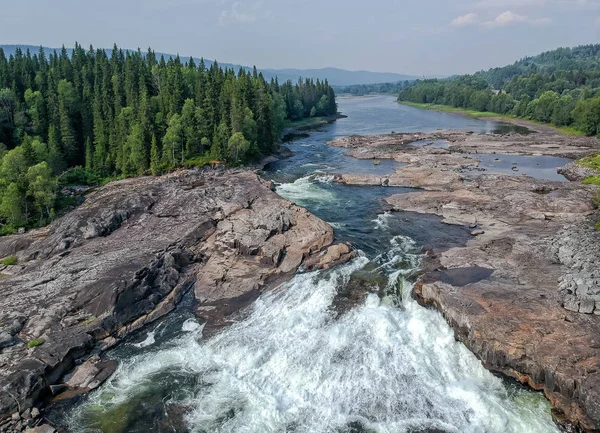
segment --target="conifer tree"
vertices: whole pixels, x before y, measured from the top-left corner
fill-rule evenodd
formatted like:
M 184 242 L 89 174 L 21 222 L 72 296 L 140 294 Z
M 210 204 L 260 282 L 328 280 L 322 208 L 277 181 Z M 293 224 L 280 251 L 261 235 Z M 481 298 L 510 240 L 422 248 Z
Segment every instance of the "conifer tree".
M 203 59 L 182 61 L 180 57 L 157 59 L 151 48 L 146 52 L 121 50 L 115 45 L 111 52 L 91 47 L 86 51 L 77 42 L 71 53 L 64 47 L 47 55 L 41 48 L 37 54 L 19 49 L 8 59 L 0 48 L 0 225 L 40 224 L 53 216 L 56 183 L 70 178 L 71 169 L 80 165 L 89 176 L 77 176 L 81 179 L 145 174 L 149 171 L 154 175 L 185 164 L 186 158 L 205 156 L 240 164 L 271 151 L 278 141 L 286 120 L 298 120 L 311 114 L 311 108 L 316 106 L 316 115 L 324 115 L 330 110 L 332 89 L 321 81 L 301 80 L 295 84 L 273 80 L 269 84 L 255 68 L 235 71 L 221 68 L 215 60 L 208 69 Z
M 150 168 L 152 175 L 157 176 L 160 172 L 160 152 L 158 146 L 157 140 L 155 135 L 153 135 L 152 138 L 150 156 Z

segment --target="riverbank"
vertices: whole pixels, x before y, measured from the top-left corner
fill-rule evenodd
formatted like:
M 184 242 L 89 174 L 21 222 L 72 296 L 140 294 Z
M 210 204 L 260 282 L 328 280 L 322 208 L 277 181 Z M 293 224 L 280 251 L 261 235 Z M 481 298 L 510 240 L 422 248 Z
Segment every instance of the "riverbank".
M 393 195 L 386 200 L 396 210 L 438 215 L 446 223 L 468 227 L 473 233 L 466 246 L 427 255 L 423 262 L 423 273 L 413 295 L 424 305 L 431 305 L 441 312 L 455 331 L 455 336 L 477 355 L 486 368 L 517 380 L 544 393 L 554 407 L 553 416 L 558 424 L 567 423 L 589 433 L 600 430 L 600 323 L 600 298 L 593 288 L 598 286 L 596 274 L 583 272 L 579 263 L 594 269 L 594 263 L 573 259 L 573 244 L 586 245 L 585 257 L 594 258 L 600 255 L 598 243 L 579 243 L 573 233 L 593 233 L 597 187 L 577 183 L 518 175 L 526 171 L 520 164 L 513 167 L 514 175 L 484 173 L 478 160 L 489 153 L 499 159 L 519 155 L 580 158 L 600 149 L 600 142 L 594 138 L 565 136 L 544 128 L 526 135 L 483 135 L 455 131 L 346 137 L 329 143 L 349 150 L 348 155 L 362 159 L 392 159 L 406 164 L 389 175 L 343 174 L 334 176 L 337 182 L 352 185 L 376 185 L 415 187 L 425 191 Z M 531 163 L 530 174 L 536 174 L 535 163 Z
M 161 177 L 144 177 L 113 182 L 88 194 L 83 204 L 46 228 L 0 238 L 0 304 L 0 414 L 2 431 L 20 431 L 42 422 L 42 416 L 31 417 L 31 407 L 39 408 L 45 400 L 66 391 L 69 396 L 94 389 L 110 376 L 117 363 L 102 361 L 102 354 L 126 336 L 171 312 L 185 296 L 192 296 L 195 311 L 209 330 L 228 324 L 230 317 L 265 291 L 292 277 L 301 265 L 322 269 L 349 260 L 354 254 L 346 245 L 332 246 L 333 230 L 328 224 L 274 193 L 271 184 L 260 179 L 254 172 L 245 170 L 181 170 Z
M 296 131 L 304 131 L 317 128 L 324 125 L 329 124 L 339 119 L 348 117 L 340 113 L 335 114 L 337 115 L 308 118 L 297 121 L 290 121 L 286 123 L 283 133 L 284 138 L 286 134 Z
M 478 119 L 483 119 L 509 123 L 525 127 L 542 128 L 547 128 L 560 133 L 571 136 L 584 136 L 583 133 L 572 127 L 561 127 L 545 123 L 538 122 L 531 120 L 522 119 L 514 116 L 490 112 L 484 112 L 443 105 L 420 103 L 416 103 L 405 101 L 397 101 L 401 104 L 416 108 L 458 114 Z

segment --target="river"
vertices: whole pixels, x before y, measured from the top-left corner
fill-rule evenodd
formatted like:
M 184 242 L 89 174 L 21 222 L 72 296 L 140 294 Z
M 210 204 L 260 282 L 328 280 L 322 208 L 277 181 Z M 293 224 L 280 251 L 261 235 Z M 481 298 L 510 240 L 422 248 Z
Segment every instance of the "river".
M 381 96 L 365 98 L 339 98 L 339 110 L 349 116 L 288 144 L 296 156 L 270 165 L 262 175 L 273 180 L 280 195 L 304 207 L 333 225 L 337 241 L 350 241 L 360 252 L 360 258 L 327 272 L 299 273 L 281 288 L 262 294 L 243 318 L 210 338 L 203 338 L 202 327 L 185 306 L 150 330 L 136 335 L 108 354 L 120 361 L 120 367 L 110 380 L 97 391 L 61 408 L 56 417 L 74 432 L 177 432 L 186 427 L 194 432 L 270 432 L 519 433 L 558 432 L 551 419 L 549 403 L 541 395 L 493 375 L 453 336 L 453 332 L 438 312 L 419 306 L 410 295 L 423 249 L 440 249 L 464 244 L 470 235 L 465 228 L 441 224 L 438 218 L 401 212 L 386 213 L 382 198 L 411 189 L 399 188 L 343 186 L 331 183 L 329 173 L 391 172 L 397 164 L 386 160 L 378 166 L 344 156 L 344 149 L 329 147 L 325 142 L 345 135 L 459 129 L 467 129 L 485 133 L 510 130 L 511 126 L 397 105 L 392 97 Z M 354 284 L 369 290 L 365 300 L 341 312 L 332 307 L 340 289 Z M 545 161 L 545 167 L 560 161 Z

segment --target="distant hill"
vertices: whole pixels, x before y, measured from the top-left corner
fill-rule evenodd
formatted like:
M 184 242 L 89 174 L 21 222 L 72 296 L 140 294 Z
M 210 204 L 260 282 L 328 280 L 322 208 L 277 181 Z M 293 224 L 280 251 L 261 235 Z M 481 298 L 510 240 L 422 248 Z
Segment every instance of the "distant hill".
M 323 80 L 327 79 L 331 85 L 340 86 L 346 86 L 360 84 L 372 84 L 396 82 L 416 79 L 419 77 L 393 73 L 385 73 L 365 71 L 352 71 L 335 68 L 324 68 L 322 69 L 259 69 L 267 80 L 277 77 L 281 83 L 290 79 L 293 82 L 297 82 L 299 78 L 310 78 Z M 0 45 L 0 48 L 4 49 L 6 56 L 13 54 L 18 47 L 24 51 L 28 48 L 33 54 L 39 50 L 39 46 L 23 45 Z M 222 67 L 227 68 L 251 70 L 251 67 L 237 64 L 219 63 Z M 166 58 L 175 57 L 175 54 L 156 53 L 158 57 L 163 56 Z M 55 50 L 60 52 L 60 48 L 52 48 L 44 47 L 47 54 Z M 214 62 L 212 60 L 203 59 L 208 67 Z M 113 49 L 105 49 L 109 56 Z M 181 56 L 182 60 L 189 60 L 188 56 Z M 194 58 L 194 62 L 199 62 L 200 58 Z
M 504 88 L 514 77 L 535 74 L 553 74 L 559 71 L 581 71 L 600 70 L 600 44 L 593 45 L 584 45 L 571 48 L 560 48 L 542 53 L 531 57 L 526 57 L 510 65 L 503 67 L 493 68 L 487 71 L 480 71 L 473 75 L 483 79 L 495 88 L 500 89 Z
M 386 83 L 364 84 L 343 86 L 332 86 L 337 95 L 348 95 L 361 96 L 373 94 L 383 94 L 398 95 L 401 90 L 412 85 L 417 80 L 413 79 L 398 82 Z
M 393 73 L 384 73 L 365 71 L 351 71 L 335 68 L 325 68 L 321 69 L 283 69 L 279 70 L 273 69 L 268 69 L 263 71 L 274 75 L 283 76 L 305 77 L 318 78 L 322 80 L 327 79 L 331 85 L 340 86 L 347 86 L 359 84 L 373 84 L 398 82 L 408 80 L 413 80 L 419 77 Z

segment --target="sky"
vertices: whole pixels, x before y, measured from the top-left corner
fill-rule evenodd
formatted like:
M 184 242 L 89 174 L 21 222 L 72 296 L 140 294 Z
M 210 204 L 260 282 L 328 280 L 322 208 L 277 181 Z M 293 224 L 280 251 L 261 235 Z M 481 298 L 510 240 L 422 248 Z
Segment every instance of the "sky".
M 467 73 L 512 63 L 520 58 L 563 46 L 600 43 L 600 0 L 420 0 L 416 1 L 384 0 L 112 0 L 0 0 L 0 44 L 26 44 L 56 47 L 73 46 L 76 41 L 87 47 L 112 47 L 115 42 L 122 48 L 152 48 L 158 52 L 173 53 L 265 68 L 319 68 L 326 67 L 419 75 L 447 75 Z

